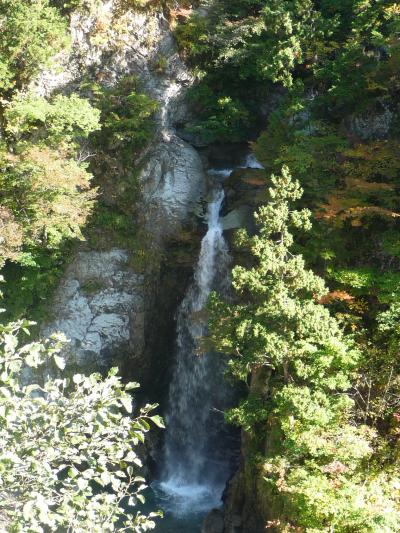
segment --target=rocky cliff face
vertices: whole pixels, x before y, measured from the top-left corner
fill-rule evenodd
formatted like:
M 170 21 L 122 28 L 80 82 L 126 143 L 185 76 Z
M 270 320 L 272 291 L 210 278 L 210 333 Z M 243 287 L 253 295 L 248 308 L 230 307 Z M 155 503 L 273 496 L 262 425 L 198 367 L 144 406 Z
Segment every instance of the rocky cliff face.
M 137 221 L 141 228 L 146 250 L 151 251 L 151 264 L 145 261 L 140 270 L 135 266 L 135 250 L 121 249 L 112 242 L 104 249 L 92 248 L 87 244 L 77 251 L 56 292 L 50 312 L 51 320 L 41 328 L 46 337 L 55 331 L 62 331 L 70 340 L 67 350 L 69 369 L 87 371 L 104 370 L 117 363 L 124 375 L 141 383 L 147 397 L 158 401 L 169 381 L 171 347 L 175 336 L 174 313 L 182 298 L 197 255 L 196 245 L 200 243 L 202 230 L 198 219 L 202 212 L 202 200 L 206 193 L 206 179 L 201 158 L 196 150 L 177 135 L 174 125 L 190 120 L 185 103 L 185 92 L 193 80 L 179 57 L 167 20 L 162 12 L 138 13 L 131 10 L 120 12 L 117 1 L 93 3 L 91 8 L 71 16 L 72 49 L 58 58 L 61 68 L 45 72 L 35 81 L 34 89 L 41 94 L 50 94 L 55 91 L 78 91 L 81 81 L 87 77 L 111 86 L 125 75 L 135 75 L 139 77 L 147 94 L 159 102 L 156 134 L 151 145 L 138 159 L 140 194 Z M 226 182 L 227 202 L 227 215 L 223 221 L 225 230 L 251 225 L 251 214 L 265 192 L 265 183 L 260 180 L 256 169 L 240 169 Z M 236 533 L 256 530 L 246 529 L 254 505 L 245 498 L 248 487 L 244 465 L 227 486 L 225 512 L 213 511 L 206 520 L 203 531 Z
M 140 197 L 138 222 L 141 226 L 145 248 L 152 249 L 152 265 L 138 273 L 135 269 L 135 251 L 115 249 L 115 243 L 110 242 L 107 250 L 90 250 L 87 246 L 77 254 L 68 268 L 56 294 L 50 315 L 55 317 L 41 329 L 47 335 L 54 331 L 64 332 L 71 342 L 68 348 L 70 365 L 92 370 L 105 368 L 122 360 L 130 376 L 145 383 L 150 379 L 151 370 L 157 358 L 166 356 L 168 346 L 161 347 L 158 339 L 173 327 L 174 310 L 188 272 L 187 268 L 174 277 L 175 285 L 162 294 L 163 264 L 168 252 L 168 242 L 179 240 L 183 227 L 196 227 L 196 216 L 201 212 L 201 199 L 205 189 L 205 178 L 201 160 L 195 149 L 175 135 L 174 123 L 186 119 L 185 90 L 192 83 L 192 79 L 178 55 L 168 22 L 161 10 L 143 13 L 121 8 L 121 2 L 112 0 L 96 3 L 71 16 L 72 49 L 57 57 L 60 68 L 45 72 L 36 80 L 33 89 L 42 94 L 49 94 L 55 91 L 78 90 L 80 82 L 87 77 L 110 86 L 126 75 L 135 75 L 140 79 L 147 94 L 159 102 L 156 132 L 153 144 L 138 158 Z M 154 324 L 155 308 L 165 313 L 165 317 L 161 316 L 159 330 Z
M 143 276 L 137 274 L 128 267 L 128 255 L 126 251 L 117 249 L 102 252 L 90 251 L 80 251 L 69 266 L 59 287 L 52 311 L 57 318 L 42 329 L 47 336 L 55 330 L 63 332 L 69 340 L 69 351 L 74 354 L 74 360 L 69 363 L 85 368 L 107 368 L 114 357 L 114 350 L 116 345 L 125 350 L 138 351 L 142 350 L 142 339 L 136 335 L 143 321 L 144 303 L 141 289 L 143 285 Z M 135 309 L 135 313 L 131 314 L 131 309 Z

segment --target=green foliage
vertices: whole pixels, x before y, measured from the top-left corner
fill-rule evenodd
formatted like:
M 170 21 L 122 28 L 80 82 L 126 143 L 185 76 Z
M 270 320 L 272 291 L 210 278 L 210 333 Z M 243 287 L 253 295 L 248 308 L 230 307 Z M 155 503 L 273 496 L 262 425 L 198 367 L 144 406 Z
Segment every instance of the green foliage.
M 230 409 L 226 416 L 228 422 L 243 428 L 246 432 L 251 433 L 254 438 L 265 438 L 265 431 L 260 430 L 260 423 L 264 423 L 265 428 L 265 422 L 268 418 L 269 412 L 265 405 L 264 399 L 260 394 L 254 393 L 249 393 L 248 397 L 240 402 L 240 406 Z
M 295 98 L 289 100 L 285 99 L 278 108 L 271 112 L 268 118 L 268 123 L 266 129 L 260 135 L 254 145 L 254 150 L 256 155 L 259 160 L 268 170 L 273 171 L 275 167 L 275 163 L 282 149 L 294 140 L 295 129 L 294 125 L 297 117 L 304 109 L 304 103 Z M 301 129 L 303 125 L 298 127 Z
M 6 304 L 5 318 L 12 320 L 30 315 L 37 322 L 46 319 L 50 306 L 50 302 L 54 291 L 57 287 L 66 265 L 71 258 L 72 243 L 66 242 L 59 249 L 38 251 L 34 248 L 18 254 L 17 261 L 8 261 L 2 270 L 5 280 L 3 291 Z M 34 327 L 35 334 L 38 328 Z
M 339 335 L 337 326 L 323 307 L 304 298 L 310 296 L 321 297 L 326 291 L 322 280 L 310 271 L 305 270 L 303 259 L 299 256 L 289 256 L 288 249 L 293 245 L 293 237 L 289 230 L 289 226 L 306 229 L 310 227 L 309 210 L 289 211 L 289 202 L 300 199 L 301 190 L 297 182 L 292 182 L 287 168 L 284 167 L 280 177 L 271 177 L 274 187 L 270 191 L 271 201 L 259 210 L 256 216 L 256 222 L 260 227 L 259 235 L 249 238 L 244 231 L 239 236 L 239 244 L 249 249 L 254 256 L 259 258 L 260 264 L 248 269 L 239 266 L 235 267 L 232 274 L 233 286 L 238 293 L 255 300 L 243 308 L 244 317 L 237 313 L 236 306 L 226 309 L 227 315 L 233 315 L 228 336 L 214 339 L 222 351 L 241 353 L 239 359 L 231 361 L 231 369 L 237 377 L 245 379 L 254 364 L 269 365 L 274 368 L 279 365 L 289 366 L 292 358 L 300 357 L 304 349 L 302 338 L 306 332 L 315 344 L 315 349 L 318 353 L 320 341 L 329 343 L 328 339 L 334 339 Z M 297 329 L 299 330 L 299 343 L 296 349 L 293 345 Z M 243 340 L 238 346 L 236 337 L 231 334 L 235 331 Z M 321 326 L 321 320 L 325 325 L 325 330 Z
M 187 22 L 183 28 L 177 30 L 178 40 L 191 61 L 201 60 L 208 67 L 212 68 L 212 64 L 221 69 L 235 69 L 240 78 L 248 80 L 253 78 L 275 82 L 281 81 L 289 87 L 292 83 L 292 71 L 295 65 L 303 61 L 307 46 L 313 36 L 318 19 L 318 12 L 313 10 L 311 0 L 299 0 L 295 2 L 283 1 L 253 1 L 245 2 L 238 0 L 229 3 L 223 0 L 217 3 L 210 17 L 210 25 L 200 18 L 196 16 Z
M 179 50 L 185 57 L 191 65 L 196 66 L 196 64 L 209 49 L 208 40 L 208 35 L 207 31 L 208 27 L 207 19 L 203 17 L 193 16 L 184 23 L 177 25 L 174 31 L 175 36 Z
M 42 248 L 54 249 L 59 246 L 64 239 L 70 239 L 81 238 L 81 227 L 85 222 L 92 208 L 95 191 L 90 189 L 90 182 L 91 176 L 85 168 L 72 159 L 66 159 L 57 151 L 45 148 L 32 147 L 22 152 L 21 157 L 4 154 L 2 161 L 2 171 L 0 175 L 0 200 L 2 205 L 10 209 L 23 229 L 25 243 L 29 246 L 36 245 Z
M 400 236 L 397 231 L 389 230 L 382 234 L 382 246 L 385 251 L 392 257 L 400 257 Z
M 338 282 L 357 289 L 361 289 L 373 286 L 375 275 L 373 269 L 363 268 L 347 270 L 342 269 L 331 272 L 331 276 L 338 281 Z
M 380 272 L 376 269 L 371 267 L 354 267 L 350 268 L 328 268 L 328 276 L 343 286 L 347 289 L 351 288 L 353 295 L 372 295 L 376 297 L 380 303 L 390 303 L 398 298 L 400 289 L 400 276 L 398 272 Z
M 136 249 L 136 239 L 137 227 L 130 213 L 126 210 L 120 207 L 113 207 L 107 206 L 99 202 L 96 207 L 91 218 L 90 223 L 86 229 L 85 235 L 90 245 L 94 248 L 107 248 L 111 242 L 118 246 L 128 249 Z
M 342 31 L 337 42 L 333 44 L 334 54 L 331 45 L 316 63 L 314 69 L 316 80 L 324 86 L 324 95 L 317 101 L 318 106 L 327 107 L 333 114 L 351 112 L 355 109 L 366 109 L 371 99 L 378 98 L 388 99 L 397 86 L 398 82 L 398 76 L 392 72 L 398 62 L 398 44 L 393 38 L 396 33 L 398 25 L 398 5 L 391 1 L 382 3 L 368 0 L 364 2 L 349 3 L 345 10 L 339 27 Z M 335 12 L 330 5 L 330 10 L 337 17 Z
M 64 261 L 59 258 L 64 255 L 69 242 L 83 237 L 81 231 L 93 207 L 96 190 L 91 188 L 91 177 L 84 162 L 87 151 L 82 142 L 99 127 L 99 111 L 91 107 L 88 101 L 74 94 L 67 96 L 59 95 L 46 99 L 26 90 L 28 83 L 44 68 L 51 66 L 51 58 L 68 45 L 67 22 L 48 0 L 38 1 L 3 0 L 0 4 L 2 38 L 0 46 L 0 97 L 0 135 L 3 140 L 0 147 L 0 204 L 2 239 L 0 251 L 0 265 L 7 261 L 7 281 L 5 289 L 9 313 L 19 317 L 31 306 L 46 299 L 57 281 Z
M 207 19 L 195 15 L 176 29 L 177 40 L 181 50 L 189 62 L 200 74 L 200 85 L 194 90 L 200 114 L 199 127 L 203 128 L 206 141 L 220 138 L 211 132 L 216 132 L 216 121 L 225 122 L 222 140 L 245 140 L 250 126 L 254 127 L 257 123 L 257 113 L 267 97 L 273 83 L 281 82 L 290 88 L 293 84 L 293 69 L 306 60 L 309 54 L 308 49 L 315 40 L 315 33 L 321 34 L 318 11 L 313 9 L 311 0 L 301 0 L 294 2 L 266 2 L 262 0 L 245 1 L 239 0 L 232 1 L 220 0 L 211 5 L 209 15 Z M 221 102 L 233 102 L 235 108 L 242 110 L 233 121 L 226 122 L 223 115 L 215 112 Z
M 9 313 L 16 312 L 11 316 L 19 317 L 48 298 L 51 291 L 55 286 L 68 256 L 67 250 L 72 242 L 83 239 L 82 229 L 92 211 L 96 195 L 96 189 L 90 188 L 92 175 L 87 171 L 85 164 L 80 163 L 54 149 L 32 145 L 26 145 L 19 155 L 6 152 L 1 153 L 2 167 L 0 173 L 0 203 L 7 218 L 2 218 L 7 225 L 1 258 L 15 263 L 6 265 L 6 283 L 5 294 Z
M 237 239 L 247 265 L 234 268 L 233 281 L 238 299 L 227 303 L 213 296 L 211 302 L 211 335 L 218 350 L 230 354 L 229 369 L 239 379 L 250 383 L 250 396 L 228 414 L 228 419 L 246 429 L 255 446 L 246 446 L 248 465 L 251 461 L 249 449 L 266 455 L 249 476 L 265 477 L 268 489 L 261 507 L 276 511 L 268 525 L 282 531 L 396 531 L 400 528 L 398 491 L 399 381 L 397 309 L 400 281 L 398 274 L 398 197 L 399 183 L 398 108 L 400 51 L 398 40 L 400 10 L 397 2 L 310 1 L 280 2 L 261 0 L 219 0 L 211 4 L 207 18 L 193 17 L 177 30 L 179 47 L 200 78 L 192 99 L 198 120 L 193 129 L 207 142 L 248 139 L 257 125 L 261 105 L 269 102 L 266 95 L 279 85 L 279 102 L 268 118 L 267 127 L 253 147 L 267 171 L 276 173 L 287 164 L 306 192 L 301 200 L 286 171 L 275 181 L 270 203 L 257 214 L 258 233 L 253 238 L 242 232 Z M 299 227 L 290 228 L 292 212 L 289 205 L 292 200 L 316 210 L 317 220 L 307 237 L 300 233 L 306 225 L 307 214 L 299 210 Z M 306 269 L 300 250 L 319 273 L 325 272 L 333 286 L 329 294 L 320 279 Z M 241 111 L 232 119 L 218 108 L 221 99 Z M 355 334 L 350 340 L 344 335 L 339 323 Z M 336 319 L 321 304 L 329 306 Z M 260 371 L 270 378 L 260 378 Z
M 398 6 L 395 1 L 383 2 L 366 1 L 318 2 L 311 0 L 284 1 L 248 0 L 219 0 L 211 4 L 208 17 L 193 16 L 175 30 L 180 49 L 190 64 L 200 74 L 200 82 L 196 92 L 201 103 L 201 123 L 206 130 L 208 118 L 214 116 L 218 100 L 228 98 L 241 103 L 250 115 L 253 128 L 257 125 L 257 113 L 275 84 L 281 84 L 291 92 L 302 82 L 306 90 L 308 105 L 319 117 L 328 118 L 336 124 L 345 116 L 356 110 L 360 113 L 371 109 L 377 101 L 391 105 L 391 100 L 396 97 L 399 85 L 398 69 L 400 54 L 397 36 L 398 28 Z M 206 88 L 214 95 L 214 105 L 209 106 Z M 236 124 L 231 124 L 232 133 L 237 135 Z
M 55 365 L 61 372 L 66 364 L 60 352 L 63 340 L 59 337 L 23 345 L 17 341 L 20 330 L 26 331 L 30 323 L 20 320 L 0 327 L 0 366 L 1 374 L 0 413 L 0 481 L 0 518 L 7 531 L 57 531 L 61 530 L 101 532 L 120 530 L 136 532 L 147 531 L 155 527 L 154 518 L 158 513 L 145 516 L 134 509 L 136 504 L 143 501 L 144 480 L 140 475 L 141 462 L 135 450 L 144 438 L 150 428 L 149 421 L 162 426 L 161 418 L 149 415 L 155 406 L 145 406 L 136 417 L 130 418 L 133 409 L 130 391 L 139 385 L 132 383 L 123 385 L 114 368 L 104 380 L 97 374 L 87 376 L 76 374 L 71 379 L 46 377 L 42 383 L 25 385 L 26 378 L 43 365 Z
M 207 113 L 204 116 L 204 120 L 198 120 L 195 125 L 188 129 L 189 132 L 199 134 L 206 143 L 217 142 L 239 142 L 248 136 L 250 132 L 249 127 L 251 123 L 249 112 L 240 99 L 222 95 L 216 100 L 211 87 L 204 85 L 192 93 L 192 102 L 200 110 L 200 118 L 202 115 L 202 109 L 207 109 Z
M 25 94 L 17 93 L 11 101 L 5 112 L 6 126 L 6 131 L 18 140 L 34 133 L 36 139 L 40 138 L 52 147 L 63 146 L 67 147 L 72 144 L 76 149 L 78 141 L 87 138 L 92 132 L 100 129 L 100 111 L 92 107 L 88 100 L 79 97 L 75 93 L 69 96 L 57 95 L 50 101 L 31 93 Z
M 0 45 L 0 90 L 9 92 L 22 87 L 27 84 L 40 68 L 48 64 L 52 56 L 65 47 L 68 43 L 66 32 L 67 25 L 56 8 L 50 6 L 48 0 L 37 1 L 33 0 L 0 0 L 0 14 L 2 37 Z
M 376 326 L 368 332 L 362 332 L 360 340 L 364 353 L 358 370 L 356 383 L 354 387 L 359 419 L 366 421 L 379 432 L 385 440 L 381 450 L 380 461 L 397 466 L 399 459 L 398 437 L 400 433 L 400 420 L 399 416 L 400 408 L 400 370 L 398 354 L 399 350 L 399 326 L 400 310 L 397 299 L 391 303 L 387 310 L 379 313 L 376 319 Z
M 398 292 L 396 275 L 390 271 L 397 268 L 398 198 L 399 168 L 398 141 L 394 127 L 397 101 L 399 55 L 395 20 L 399 10 L 395 3 L 322 2 L 318 4 L 321 26 L 325 27 L 331 22 L 328 32 L 316 39 L 316 53 L 309 62 L 292 70 L 294 84 L 280 102 L 279 108 L 270 115 L 266 131 L 262 133 L 255 145 L 257 156 L 269 171 L 275 171 L 285 163 L 297 177 L 305 191 L 303 203 L 315 209 L 318 219 L 310 238 L 301 241 L 302 251 L 321 273 L 325 271 L 333 282 L 333 289 L 347 290 L 354 298 L 341 303 L 340 315 L 357 316 L 370 325 L 381 305 L 391 301 Z M 361 270 L 370 272 L 370 283 L 356 287 Z M 371 131 L 371 127 L 381 121 L 382 131 Z M 347 272 L 346 279 L 330 273 L 339 271 Z
M 311 206 L 323 201 L 336 186 L 340 169 L 338 157 L 347 147 L 347 141 L 338 135 L 334 129 L 323 123 L 311 122 L 309 114 L 302 104 L 296 97 L 289 102 L 284 102 L 279 110 L 271 114 L 267 128 L 259 137 L 255 145 L 255 151 L 258 158 L 268 170 L 275 171 L 280 168 L 283 164 L 287 164 L 291 170 L 298 178 L 306 192 L 307 205 Z
M 168 61 L 167 57 L 161 54 L 160 54 L 157 58 L 153 65 L 153 68 L 160 74 L 161 74 L 166 71 L 166 70 L 168 66 Z
M 174 30 L 181 53 L 199 76 L 200 82 L 191 92 L 196 115 L 196 120 L 193 129 L 196 133 L 200 133 L 205 142 L 243 141 L 247 139 L 257 117 L 256 114 L 260 103 L 269 91 L 267 86 L 253 84 L 246 74 L 253 64 L 245 55 L 250 50 L 257 54 L 256 46 L 245 47 L 246 36 L 253 31 L 254 17 L 249 23 L 249 28 L 243 29 L 236 21 L 236 9 L 241 10 L 237 2 L 216 2 L 211 4 L 209 16 L 205 18 L 195 14 Z M 252 13 L 259 2 L 250 2 L 246 5 L 242 2 L 243 9 Z M 235 53 L 240 57 L 237 61 L 232 57 Z M 248 90 L 251 82 L 251 91 Z
M 101 132 L 95 136 L 95 142 L 101 145 L 104 150 L 121 154 L 125 161 L 132 161 L 137 154 L 146 146 L 152 137 L 154 126 L 152 118 L 158 107 L 158 103 L 142 92 L 139 81 L 134 77 L 125 77 L 119 81 L 115 87 L 109 88 L 94 87 L 96 100 L 101 112 Z
M 0 135 L 3 140 L 0 147 L 0 205 L 2 236 L 0 255 L 0 266 L 6 261 L 7 279 L 5 290 L 9 313 L 21 316 L 33 305 L 45 300 L 58 279 L 66 257 L 65 252 L 72 240 L 83 239 L 82 230 L 93 208 L 96 192 L 91 186 L 91 177 L 84 162 L 88 153 L 85 143 L 90 133 L 98 129 L 100 112 L 92 107 L 88 101 L 74 94 L 68 96 L 56 95 L 47 99 L 27 90 L 28 83 L 45 67 L 50 66 L 50 58 L 68 45 L 67 24 L 55 7 L 46 1 L 7 1 L 0 2 L 0 15 L 2 34 L 0 49 L 0 70 L 2 74 L 0 85 Z
M 323 280 L 306 268 L 302 257 L 291 252 L 294 242 L 291 229 L 310 230 L 310 213 L 306 210 L 292 210 L 291 204 L 300 199 L 302 192 L 298 182 L 293 182 L 285 166 L 280 176 L 271 176 L 273 186 L 269 191 L 269 202 L 256 213 L 258 233 L 251 237 L 241 231 L 238 244 L 249 251 L 255 260 L 252 267 L 235 266 L 231 281 L 240 301 L 234 303 L 224 302 L 214 295 L 210 303 L 210 321 L 211 337 L 218 350 L 231 355 L 229 370 L 239 379 L 245 381 L 252 375 L 252 392 L 248 399 L 229 414 L 231 420 L 242 425 L 255 438 L 260 437 L 260 421 L 267 427 L 264 463 L 262 471 L 269 490 L 269 499 L 280 501 L 281 514 L 269 517 L 272 525 L 283 531 L 295 526 L 302 530 L 319 532 L 338 531 L 396 531 L 400 526 L 400 502 L 393 489 L 399 482 L 398 476 L 390 466 L 383 469 L 374 464 L 379 449 L 376 431 L 363 424 L 353 425 L 355 404 L 350 395 L 351 379 L 360 361 L 360 353 L 350 338 L 345 337 L 338 323 L 318 301 L 327 292 Z M 261 382 L 257 397 L 257 385 L 261 368 L 269 371 L 269 383 Z
M 101 130 L 92 134 L 90 139 L 97 152 L 91 166 L 96 179 L 107 198 L 107 203 L 100 198 L 96 206 L 85 234 L 92 248 L 108 248 L 111 243 L 137 252 L 137 237 L 138 227 L 135 218 L 139 192 L 137 159 L 153 138 L 155 124 L 154 116 L 158 108 L 158 103 L 143 93 L 139 81 L 134 77 L 124 77 L 113 88 L 104 88 L 96 84 L 86 83 L 81 87 L 91 91 L 94 100 L 101 111 L 100 121 Z
M 313 2 L 309 0 L 298 0 L 294 2 L 286 1 L 274 1 L 266 3 L 261 12 L 262 22 L 253 26 L 253 31 L 255 35 L 256 49 L 252 51 L 255 57 L 252 62 L 261 77 L 269 79 L 273 82 L 280 82 L 289 87 L 293 84 L 292 72 L 296 65 L 303 63 L 306 59 L 308 50 L 314 40 L 320 38 L 320 24 L 318 12 L 313 9 Z

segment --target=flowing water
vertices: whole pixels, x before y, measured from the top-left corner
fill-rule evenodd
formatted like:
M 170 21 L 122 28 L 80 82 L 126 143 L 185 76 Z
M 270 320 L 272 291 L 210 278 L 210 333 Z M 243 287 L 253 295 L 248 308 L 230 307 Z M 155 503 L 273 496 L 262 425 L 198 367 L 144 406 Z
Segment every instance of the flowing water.
M 213 198 L 208 206 L 207 219 L 208 230 L 202 241 L 199 257 L 193 280 L 178 310 L 177 319 L 175 366 L 170 386 L 166 418 L 166 428 L 160 479 L 152 484 L 152 489 L 148 496 L 151 506 L 164 509 L 165 516 L 156 527 L 157 533 L 199 533 L 203 518 L 212 508 L 221 506 L 221 497 L 227 481 L 235 467 L 238 441 L 224 422 L 223 411 L 232 404 L 232 392 L 224 378 L 224 358 L 201 347 L 201 340 L 207 332 L 205 307 L 211 291 L 216 290 L 220 293 L 228 290 L 231 261 L 223 234 L 219 216 L 224 197 L 223 188 L 215 190 Z M 235 168 L 226 167 L 209 170 L 209 175 L 217 182 L 223 182 Z M 238 168 L 263 168 L 253 154 L 246 154 Z
M 177 339 L 175 367 L 169 393 L 162 474 L 160 482 L 153 484 L 153 489 L 159 502 L 168 515 L 162 522 L 162 531 L 181 531 L 187 533 L 198 531 L 197 526 L 206 513 L 212 508 L 220 505 L 223 490 L 232 468 L 232 455 L 229 451 L 229 431 L 224 422 L 223 411 L 229 403 L 230 391 L 223 377 L 224 367 L 223 358 L 213 353 L 199 353 L 199 341 L 206 332 L 206 318 L 205 307 L 211 290 L 225 291 L 228 285 L 230 258 L 219 220 L 219 214 L 224 195 L 222 190 L 218 190 L 209 204 L 207 216 L 208 231 L 202 241 L 199 258 L 193 281 L 179 309 L 177 317 Z M 168 516 L 173 516 L 174 529 L 168 529 Z
M 240 168 L 264 169 L 264 166 L 258 161 L 256 157 L 253 153 L 248 153 L 244 159 L 244 163 L 242 167 Z

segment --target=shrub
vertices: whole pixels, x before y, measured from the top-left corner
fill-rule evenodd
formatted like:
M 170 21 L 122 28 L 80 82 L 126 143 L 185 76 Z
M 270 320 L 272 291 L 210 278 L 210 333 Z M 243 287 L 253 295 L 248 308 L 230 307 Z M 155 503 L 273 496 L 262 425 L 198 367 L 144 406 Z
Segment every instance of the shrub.
M 63 339 L 59 337 L 23 345 L 18 343 L 18 334 L 29 326 L 28 322 L 20 321 L 0 326 L 0 521 L 2 529 L 12 532 L 32 532 L 69 530 L 77 533 L 92 532 L 131 531 L 137 533 L 154 528 L 156 512 L 146 516 L 133 508 L 143 500 L 144 479 L 140 475 L 141 462 L 135 450 L 150 428 L 149 421 L 162 426 L 161 418 L 149 415 L 154 406 L 145 406 L 135 418 L 131 418 L 133 408 L 130 391 L 138 386 L 134 383 L 122 384 L 113 368 L 103 380 L 99 374 L 88 376 L 77 374 L 69 378 L 53 378 L 48 375 L 34 384 L 23 384 L 44 364 L 47 373 L 53 363 L 61 372 L 66 364 L 59 354 Z

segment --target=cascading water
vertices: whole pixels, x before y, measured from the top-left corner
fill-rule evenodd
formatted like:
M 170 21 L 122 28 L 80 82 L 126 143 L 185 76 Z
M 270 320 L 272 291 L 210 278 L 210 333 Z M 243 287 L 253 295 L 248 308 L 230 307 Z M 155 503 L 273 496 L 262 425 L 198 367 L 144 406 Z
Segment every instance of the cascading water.
M 255 155 L 251 152 L 246 155 L 242 169 L 243 168 L 262 169 L 264 169 L 264 167 L 257 159 Z
M 220 503 L 221 494 L 231 469 L 230 461 L 232 456 L 227 449 L 227 432 L 222 412 L 226 407 L 230 396 L 229 389 L 223 378 L 223 361 L 221 357 L 212 353 L 198 354 L 198 341 L 206 332 L 206 321 L 203 313 L 209 294 L 214 289 L 223 290 L 228 286 L 230 258 L 219 220 L 219 214 L 224 195 L 222 190 L 216 192 L 212 201 L 209 205 L 207 217 L 208 230 L 201 244 L 201 250 L 193 281 L 179 309 L 177 317 L 177 340 L 175 369 L 170 387 L 168 407 L 166 418 L 166 431 L 162 478 L 159 488 L 163 492 L 166 509 L 176 516 L 206 512 Z

